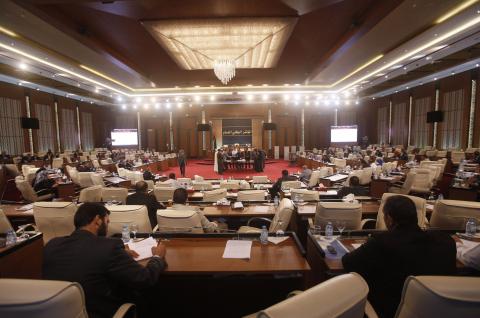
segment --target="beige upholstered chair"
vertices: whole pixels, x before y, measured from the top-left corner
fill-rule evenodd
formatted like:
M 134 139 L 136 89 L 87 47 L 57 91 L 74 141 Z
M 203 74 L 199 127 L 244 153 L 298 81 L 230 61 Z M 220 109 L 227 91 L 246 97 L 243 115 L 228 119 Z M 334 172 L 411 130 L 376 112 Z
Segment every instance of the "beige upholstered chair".
M 43 239 L 45 244 L 51 239 L 57 237 L 70 235 L 74 230 L 74 216 L 77 210 L 76 204 L 69 202 L 36 202 L 33 206 L 33 213 L 36 225 L 39 231 L 43 233 Z
M 425 155 L 430 158 L 432 157 L 436 157 L 437 153 L 437 150 L 430 150 L 426 151 Z
M 121 204 L 126 204 L 126 200 L 128 195 L 128 189 L 119 187 L 111 187 L 107 188 L 102 188 L 101 191 L 101 199 L 103 202 L 114 201 L 118 201 L 123 203 Z
M 255 183 L 269 183 L 270 181 L 267 176 L 253 176 L 252 178 L 252 182 Z
M 128 224 L 129 226 L 133 224 L 137 224 L 138 228 L 138 232 L 143 233 L 151 233 L 152 229 L 147 210 L 146 206 L 142 205 L 111 205 L 106 208 L 111 212 L 109 216 L 110 223 L 109 223 L 107 236 L 111 236 L 117 233 L 121 233 L 124 224 Z
M 363 318 L 368 306 L 367 297 L 369 290 L 368 286 L 364 279 L 356 273 L 350 273 L 334 277 L 309 289 L 248 317 L 249 318 L 290 318 L 294 317 L 309 318 L 328 318 L 332 317 L 341 318 Z
M 348 186 L 350 181 L 350 178 L 354 176 L 358 177 L 359 181 L 363 174 L 363 171 L 361 170 L 354 170 L 350 172 L 347 179 L 345 180 L 344 185 Z
M 370 184 L 373 172 L 373 168 L 369 167 L 368 167 L 361 170 L 362 172 L 361 176 L 359 178 L 360 185 L 366 185 Z
M 247 190 L 243 191 L 240 191 L 238 192 L 237 201 L 260 201 L 265 200 L 265 191 L 263 190 Z
M 34 165 L 29 165 L 25 164 L 21 166 L 22 173 L 25 178 L 29 173 L 31 168 L 32 169 L 35 169 L 35 167 Z M 35 172 L 37 170 L 33 171 Z
M 388 191 L 392 193 L 401 194 L 409 194 L 410 191 L 415 181 L 416 175 L 416 173 L 412 171 L 407 174 L 405 181 L 402 185 L 401 187 L 390 187 Z
M 119 168 L 117 169 L 119 177 L 125 178 L 126 177 L 127 169 L 123 168 Z
M 226 198 L 227 194 L 227 189 L 215 189 L 217 190 L 208 191 L 204 192 L 203 201 L 210 202 L 215 202 L 222 199 Z
M 199 181 L 193 181 L 193 186 L 192 184 L 193 190 L 198 191 L 212 190 L 213 188 L 213 187 L 211 182 Z
M 315 217 L 315 225 L 320 225 L 323 229 L 329 221 L 335 226 L 335 221 L 345 221 L 346 229 L 351 230 L 357 230 L 361 229 L 361 224 L 362 212 L 360 203 L 336 202 L 318 202 Z
M 447 151 L 444 151 L 441 150 L 437 151 L 436 157 L 439 158 L 445 158 L 447 155 Z
M 157 182 L 155 183 L 155 187 L 170 188 L 174 187 L 172 185 L 173 180 L 170 179 L 162 182 Z
M 332 163 L 338 168 L 341 169 L 345 168 L 347 164 L 346 163 L 346 159 L 344 159 L 334 158 Z
M 177 182 L 180 184 L 184 184 L 184 183 L 188 185 L 188 186 L 192 185 L 192 181 L 191 178 L 177 178 Z
M 308 183 L 308 187 L 313 187 L 317 185 L 318 183 L 318 181 L 321 176 L 321 172 L 318 170 L 313 170 L 309 180 Z
M 297 189 L 301 188 L 302 183 L 300 182 L 302 181 L 283 181 L 281 184 L 281 186 L 282 190 L 291 189 Z
M 220 188 L 222 189 L 233 190 L 237 190 L 241 187 L 240 186 L 239 182 L 235 181 L 231 182 L 229 181 L 225 181 L 227 182 L 221 182 L 220 184 Z
M 80 191 L 79 200 L 81 202 L 101 202 L 102 191 L 102 186 L 96 185 L 95 186 L 91 186 L 87 188 L 85 188 Z
M 279 206 L 277 207 L 275 215 L 269 226 L 269 233 L 274 233 L 280 230 L 285 231 L 288 227 L 294 209 L 293 202 L 287 198 L 283 198 L 280 202 Z M 248 221 L 247 226 L 241 226 L 238 231 L 240 233 L 257 233 L 261 231 L 261 228 L 251 227 L 250 225 L 251 221 L 258 218 L 252 218 Z M 263 220 L 268 220 L 267 218 Z
M 480 294 L 479 290 L 480 282 L 480 277 L 439 276 L 411 276 L 406 279 L 403 289 L 401 300 L 396 313 L 396 318 L 431 317 L 447 317 L 476 318 L 480 317 Z
M 155 186 L 153 191 L 157 201 L 161 202 L 164 201 L 173 200 L 173 194 L 176 188 L 170 187 L 159 187 Z
M 461 151 L 452 151 L 451 154 L 451 160 L 453 164 L 458 164 L 463 160 L 465 159 L 465 153 Z
M 157 210 L 157 214 L 158 232 L 183 232 L 200 233 L 204 233 L 202 226 L 201 220 L 201 216 L 196 211 L 190 210 L 182 210 L 167 209 L 163 210 Z
M 200 182 L 204 181 L 204 177 L 198 175 L 194 175 L 194 181 L 199 182 Z
M 20 175 L 20 172 L 17 165 L 15 164 L 5 164 L 5 167 L 7 171 L 10 175 L 16 176 Z
M 314 190 L 300 189 L 292 189 L 291 192 L 292 199 L 294 195 L 300 196 L 304 201 L 318 201 L 319 199 L 319 192 Z
M 91 173 L 91 178 L 93 185 L 96 185 L 105 186 L 105 184 L 103 178 L 100 174 L 94 173 L 92 175 Z
M 155 185 L 154 181 L 152 180 L 144 180 L 145 183 L 146 181 L 148 188 L 148 190 L 153 190 Z
M 431 227 L 451 229 L 462 229 L 465 227 L 466 219 L 473 218 L 480 222 L 480 202 L 453 200 L 438 200 L 435 205 L 430 222 Z
M 75 282 L 44 280 L 14 279 L 0 279 L 0 316 L 6 318 L 20 318 L 27 317 L 31 318 L 62 317 L 89 318 L 86 310 L 85 297 L 81 285 Z M 123 318 L 128 312 L 132 312 L 135 308 L 133 304 L 123 304 L 114 315 L 113 318 Z
M 430 193 L 431 189 L 433 185 L 432 182 L 431 173 L 430 169 L 422 168 L 420 169 L 415 169 L 416 176 L 414 180 L 413 184 L 411 188 L 411 192 L 422 193 Z
M 418 224 L 421 228 L 425 228 L 427 224 L 426 215 L 426 201 L 425 199 L 414 196 L 398 194 L 390 193 L 384 193 L 382 197 L 380 206 L 378 211 L 376 223 L 376 229 L 386 230 L 386 226 L 384 222 L 384 217 L 383 208 L 387 199 L 392 196 L 399 195 L 405 196 L 411 199 L 414 203 L 416 207 L 417 211 Z
M 94 184 L 91 176 L 95 173 L 91 172 L 78 172 L 78 179 L 80 187 L 85 188 L 95 185 Z
M 0 233 L 6 233 L 10 230 L 13 230 L 13 228 L 7 217 L 3 211 L 3 210 L 0 209 Z
M 15 180 L 15 182 L 17 189 L 21 192 L 23 199 L 30 202 L 34 202 L 48 200 L 52 198 L 54 196 L 51 194 L 47 194 L 39 196 L 37 194 L 32 187 L 28 181 L 19 178 Z
M 99 162 L 98 159 L 94 159 L 93 158 L 92 163 L 94 167 L 95 168 L 99 168 L 101 167 Z M 117 170 L 118 172 L 118 168 L 117 166 Z

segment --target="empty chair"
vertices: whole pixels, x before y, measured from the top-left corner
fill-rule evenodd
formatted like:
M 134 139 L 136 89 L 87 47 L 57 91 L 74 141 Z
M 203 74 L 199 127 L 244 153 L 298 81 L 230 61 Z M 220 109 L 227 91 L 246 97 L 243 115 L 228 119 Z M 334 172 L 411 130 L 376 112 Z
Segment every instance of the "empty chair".
M 305 201 L 318 201 L 319 199 L 319 192 L 314 190 L 300 189 L 293 189 L 291 190 L 291 194 L 292 200 L 294 196 L 300 197 Z
M 300 181 L 283 181 L 281 184 L 281 188 L 282 190 L 291 189 L 297 189 L 301 188 L 302 184 Z
M 466 221 L 470 218 L 476 219 L 478 223 L 480 219 L 480 202 L 453 200 L 438 200 L 435 204 L 433 212 L 430 221 L 430 226 L 435 228 L 456 229 L 464 229 Z
M 166 209 L 164 210 L 157 210 L 157 215 L 158 231 L 163 232 L 183 232 L 200 233 L 204 233 L 202 226 L 200 214 L 195 211 L 191 210 L 182 210 Z
M 84 188 L 89 187 L 94 185 L 94 184 L 91 177 L 94 173 L 92 172 L 78 172 L 78 180 L 80 187 Z
M 318 170 L 313 170 L 308 183 L 308 187 L 313 187 L 317 185 L 318 183 L 318 181 L 321 176 L 321 172 Z
M 382 197 L 380 206 L 378 211 L 376 223 L 376 229 L 386 230 L 386 226 L 384 222 L 384 217 L 383 208 L 388 197 L 396 195 L 400 195 L 405 196 L 411 199 L 414 203 L 416 207 L 417 212 L 418 224 L 420 228 L 425 228 L 427 223 L 426 216 L 426 201 L 425 199 L 414 196 L 398 194 L 390 193 L 384 193 Z
M 128 195 L 128 189 L 119 187 L 115 188 L 114 187 L 111 187 L 107 188 L 102 188 L 101 191 L 101 200 L 104 202 L 113 201 L 117 201 L 123 203 L 121 204 L 126 204 L 126 200 Z
M 30 169 L 35 169 L 35 166 L 33 165 L 29 165 L 25 164 L 21 166 L 22 173 L 25 178 L 28 174 Z
M 437 153 L 437 150 L 430 150 L 426 151 L 425 155 L 429 158 L 434 157 L 436 157 Z
M 269 183 L 270 181 L 267 176 L 253 176 L 252 178 L 252 182 L 255 183 Z
M 27 317 L 31 318 L 60 317 L 88 318 L 88 314 L 86 310 L 85 297 L 81 284 L 74 282 L 43 280 L 19 279 L 0 279 L 0 317 L 17 318 Z M 124 304 L 115 313 L 114 318 L 122 318 L 133 311 L 134 304 Z
M 244 190 L 246 191 L 242 191 L 238 192 L 237 201 L 260 201 L 265 200 L 265 191 L 263 190 Z
M 194 181 L 200 182 L 205 180 L 204 179 L 203 177 L 198 175 L 194 175 Z
M 346 163 L 346 159 L 344 159 L 334 158 L 332 163 L 338 168 L 341 169 L 345 168 L 347 164 Z
M 4 212 L 0 208 L 0 233 L 6 233 L 11 230 L 13 230 L 13 228 L 10 222 Z
M 176 180 L 168 179 L 168 180 L 161 182 L 157 182 L 155 183 L 155 187 L 165 187 L 169 188 L 172 187 L 176 187 L 178 183 L 177 184 Z
M 145 180 L 143 181 L 147 183 L 147 186 L 148 190 L 152 190 L 154 189 L 154 185 L 155 185 L 153 180 Z
M 400 318 L 423 317 L 450 317 L 473 318 L 480 317 L 480 294 L 479 290 L 480 282 L 480 277 L 439 276 L 410 276 L 405 281 L 401 298 L 395 317 Z
M 159 187 L 155 186 L 153 191 L 156 198 L 159 202 L 171 200 L 173 200 L 173 194 L 176 188 L 170 187 Z
M 186 184 L 188 186 L 192 185 L 192 181 L 191 178 L 177 178 L 177 181 L 178 183 L 184 185 L 182 184 Z
M 99 186 L 95 185 L 97 186 L 93 186 L 86 188 L 85 188 L 80 191 L 79 200 L 81 202 L 101 202 L 102 191 L 102 186 Z
M 151 233 L 152 229 L 150 221 L 148 215 L 148 211 L 146 206 L 142 205 L 111 205 L 106 208 L 111 212 L 109 216 L 110 223 L 109 223 L 107 236 L 111 236 L 117 233 L 121 233 L 123 225 L 126 224 L 130 226 L 135 223 L 138 227 L 138 232 L 143 233 Z
M 210 182 L 198 181 L 193 181 L 193 189 L 197 191 L 212 190 L 213 188 L 212 184 Z
M 26 201 L 33 202 L 42 201 L 51 199 L 54 196 L 51 194 L 47 194 L 38 196 L 28 181 L 19 178 L 14 180 L 17 188 L 21 193 L 22 194 L 22 198 Z
M 280 230 L 284 232 L 288 228 L 292 214 L 294 209 L 293 202 L 287 198 L 283 198 L 280 202 L 279 206 L 277 207 L 276 212 L 274 218 L 270 222 L 269 233 L 274 233 Z M 252 221 L 259 218 L 252 218 L 248 220 L 247 226 L 241 226 L 238 231 L 240 233 L 257 233 L 262 230 L 259 228 L 249 226 Z
M 105 186 L 105 184 L 103 178 L 100 174 L 94 173 L 90 175 L 93 185 L 96 185 Z
M 119 177 L 125 178 L 128 170 L 124 168 L 119 168 L 117 169 Z
M 451 160 L 453 164 L 458 164 L 463 160 L 465 159 L 465 153 L 461 151 L 452 151 L 451 154 Z
M 241 187 L 240 186 L 239 182 L 231 182 L 228 181 L 220 183 L 220 188 L 230 190 L 237 190 Z
M 227 189 L 215 189 L 217 190 L 208 191 L 204 192 L 203 201 L 210 202 L 215 202 L 223 199 L 226 198 L 227 194 Z
M 372 167 L 368 167 L 363 169 L 362 168 L 362 173 L 359 177 L 359 181 L 360 185 L 366 185 L 370 184 L 373 172 L 373 168 Z
M 368 286 L 364 279 L 356 273 L 343 274 L 345 275 L 336 276 L 309 289 L 261 311 L 255 315 L 249 315 L 248 318 L 258 317 L 281 318 L 301 317 L 304 318 L 328 318 L 332 317 L 341 318 L 363 318 L 366 310 L 367 302 L 367 297 L 369 290 Z
M 338 202 L 318 202 L 315 215 L 315 225 L 320 225 L 323 229 L 329 221 L 335 226 L 335 221 L 345 221 L 346 229 L 351 230 L 357 230 L 361 229 L 362 210 L 361 209 L 362 207 L 360 203 Z
M 74 230 L 74 218 L 77 208 L 76 204 L 69 202 L 36 202 L 33 206 L 33 213 L 36 225 L 39 231 L 43 233 L 43 238 L 45 245 L 51 238 L 70 235 Z
M 62 168 L 63 164 L 63 158 L 54 158 L 52 161 L 52 168 L 54 169 L 58 169 Z
M 401 186 L 397 187 L 394 186 L 390 187 L 388 191 L 392 193 L 403 194 L 409 194 L 412 187 L 415 181 L 416 176 L 415 172 L 412 171 L 407 174 L 405 181 Z
M 411 188 L 411 192 L 422 193 L 430 193 L 433 184 L 432 183 L 431 173 L 430 169 L 426 169 L 422 168 L 423 169 L 415 169 L 416 176 L 414 180 L 413 184 Z
M 437 151 L 436 156 L 438 158 L 445 158 L 447 155 L 447 151 Z
M 331 168 L 329 167 L 323 167 L 318 170 L 320 173 L 319 178 L 322 178 L 330 175 L 333 174 L 333 169 L 330 171 Z

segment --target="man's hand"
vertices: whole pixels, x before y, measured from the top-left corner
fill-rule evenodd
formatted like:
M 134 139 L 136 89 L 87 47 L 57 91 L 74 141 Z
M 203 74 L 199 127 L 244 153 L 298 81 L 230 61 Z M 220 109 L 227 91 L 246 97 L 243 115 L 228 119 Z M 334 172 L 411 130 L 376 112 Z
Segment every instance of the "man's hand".
M 164 244 L 160 242 L 159 242 L 157 246 L 152 247 L 152 254 L 155 255 L 160 256 L 158 257 L 164 258 L 166 254 L 166 248 Z
M 135 258 L 139 256 L 139 254 L 135 251 L 130 249 L 128 245 L 125 245 L 125 249 L 128 254 L 133 258 Z

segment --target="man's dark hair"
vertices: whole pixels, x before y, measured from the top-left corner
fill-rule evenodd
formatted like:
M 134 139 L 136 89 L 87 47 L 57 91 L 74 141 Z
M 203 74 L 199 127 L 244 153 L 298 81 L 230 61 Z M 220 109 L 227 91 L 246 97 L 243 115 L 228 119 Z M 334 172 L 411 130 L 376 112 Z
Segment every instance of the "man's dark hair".
M 99 203 L 92 203 L 86 202 L 81 205 L 78 209 L 74 217 L 74 225 L 76 229 L 80 228 L 87 225 L 91 223 L 98 214 L 102 220 L 105 216 L 110 214 L 110 211 L 103 205 Z
M 356 176 L 351 176 L 349 181 L 349 185 L 352 186 L 359 186 L 360 182 L 359 183 L 359 178 Z
M 282 170 L 281 174 L 282 172 L 282 176 L 288 176 L 289 173 L 288 170 Z
M 395 224 L 401 226 L 409 225 L 413 225 L 418 223 L 418 219 L 417 214 L 415 203 L 408 197 L 399 195 L 388 197 L 383 208 L 384 214 L 390 216 Z
M 173 203 L 181 204 L 185 204 L 187 200 L 188 196 L 187 190 L 183 188 L 178 188 L 174 191 L 173 196 Z
M 175 173 L 170 173 L 168 177 L 170 179 L 176 179 L 176 177 Z
M 135 188 L 136 192 L 147 192 L 148 188 L 148 184 L 144 181 L 139 181 L 135 184 Z

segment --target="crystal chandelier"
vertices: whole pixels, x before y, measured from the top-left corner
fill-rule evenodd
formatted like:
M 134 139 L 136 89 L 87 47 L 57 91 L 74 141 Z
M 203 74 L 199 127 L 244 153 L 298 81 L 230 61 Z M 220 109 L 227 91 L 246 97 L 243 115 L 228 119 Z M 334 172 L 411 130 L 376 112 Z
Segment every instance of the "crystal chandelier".
M 220 59 L 214 61 L 214 72 L 217 78 L 225 85 L 227 85 L 229 81 L 233 79 L 235 76 L 235 61 L 230 59 Z

